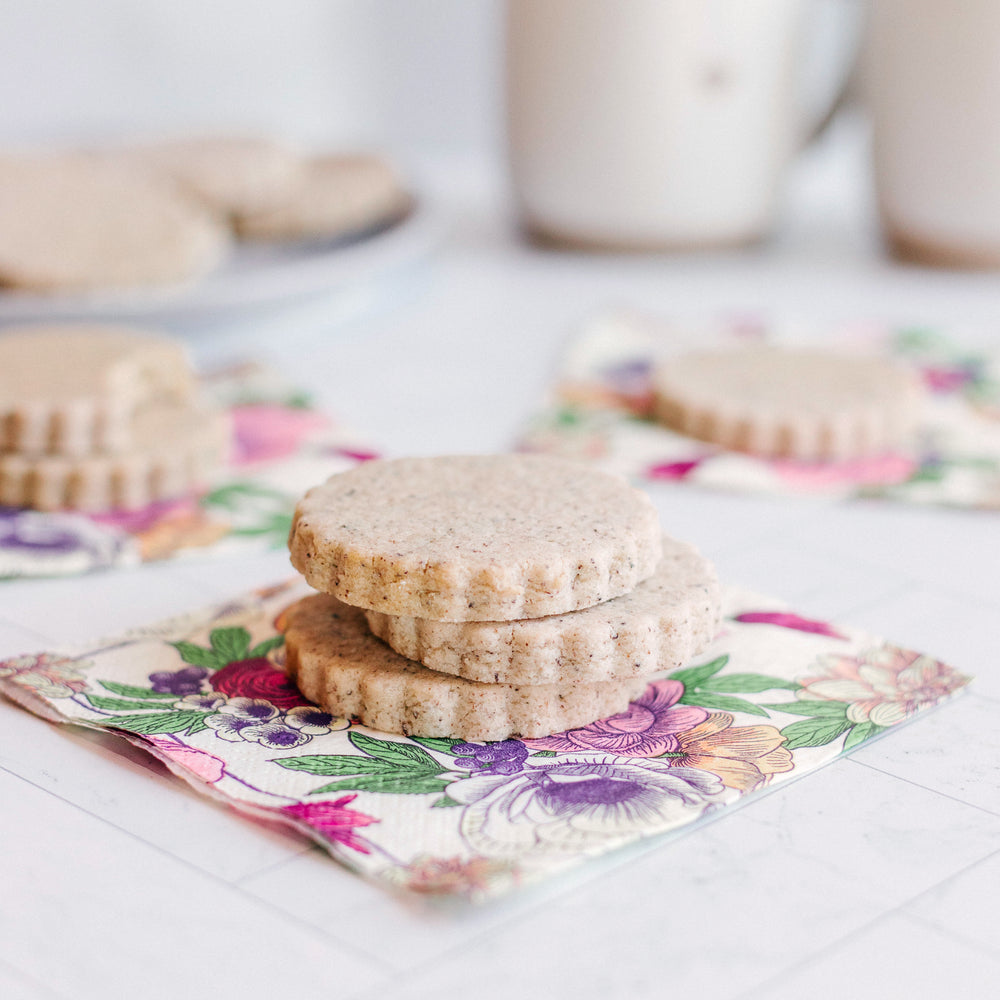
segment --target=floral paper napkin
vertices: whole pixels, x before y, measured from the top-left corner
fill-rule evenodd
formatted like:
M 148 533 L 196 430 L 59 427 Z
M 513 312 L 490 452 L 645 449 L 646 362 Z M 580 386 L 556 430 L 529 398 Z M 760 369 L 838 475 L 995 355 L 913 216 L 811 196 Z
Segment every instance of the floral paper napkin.
M 228 555 L 245 550 L 277 547 L 285 545 L 295 501 L 308 488 L 362 460 L 376 456 L 361 441 L 311 406 L 308 399 L 270 370 L 248 364 L 204 379 L 205 394 L 230 411 L 234 439 L 227 466 L 204 494 L 153 504 L 141 510 L 100 515 L 40 512 L 0 506 L 0 578 L 75 575 L 95 570 L 192 555 Z
M 303 699 L 275 665 L 282 661 L 281 611 L 308 588 L 298 580 L 246 595 L 233 602 L 69 651 L 41 653 L 0 661 L 0 692 L 47 719 L 111 731 L 142 747 L 199 790 L 254 818 L 280 822 L 307 833 L 346 866 L 393 887 L 485 899 L 639 840 L 678 830 L 706 816 L 719 815 L 748 795 L 801 776 L 958 693 L 970 679 L 937 660 L 854 629 L 803 618 L 776 601 L 731 588 L 724 593 L 724 624 L 713 644 L 685 668 L 655 676 L 625 713 L 544 739 L 511 739 L 490 743 L 411 738 L 373 731 L 349 719 L 333 717 Z
M 653 481 L 683 481 L 710 488 L 772 494 L 809 494 L 840 498 L 878 497 L 913 503 L 1000 510 L 1000 354 L 967 349 L 941 331 L 925 329 L 846 329 L 826 337 L 823 346 L 885 355 L 918 371 L 929 393 L 916 445 L 911 450 L 852 462 L 809 462 L 763 459 L 724 450 L 669 430 L 648 418 L 652 401 L 651 375 L 655 364 L 671 352 L 748 340 L 801 344 L 799 333 L 746 322 L 704 329 L 677 327 L 638 314 L 618 313 L 596 318 L 568 345 L 549 405 L 528 425 L 520 442 L 521 449 L 582 457 L 625 475 Z

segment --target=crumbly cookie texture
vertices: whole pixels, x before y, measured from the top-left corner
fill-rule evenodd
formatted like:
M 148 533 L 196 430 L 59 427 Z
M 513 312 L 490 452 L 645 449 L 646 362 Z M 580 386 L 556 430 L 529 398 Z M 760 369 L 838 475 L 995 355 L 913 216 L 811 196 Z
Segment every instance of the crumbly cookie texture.
M 118 156 L 168 177 L 182 189 L 212 210 L 227 217 L 246 212 L 260 211 L 282 202 L 299 180 L 304 168 L 303 158 L 294 150 L 282 143 L 264 136 L 219 135 L 173 138 L 149 142 L 110 152 L 108 156 Z
M 65 325 L 7 329 L 0 338 L 0 452 L 11 451 L 25 455 L 58 454 L 76 458 L 93 453 L 118 453 L 134 446 L 132 415 L 141 406 L 190 402 L 195 394 L 195 377 L 181 345 L 170 339 L 112 326 Z
M 312 587 L 356 606 L 389 614 L 448 621 L 507 621 L 575 611 L 628 592 L 655 571 L 662 549 L 657 512 L 648 496 L 619 478 L 565 459 L 532 455 L 417 457 L 369 462 L 334 477 L 307 493 L 296 508 L 289 540 L 291 561 Z
M 435 672 L 399 655 L 371 634 L 360 610 L 344 604 L 327 594 L 307 596 L 284 611 L 285 667 L 304 695 L 337 716 L 357 716 L 364 724 L 380 731 L 427 737 L 452 737 L 477 741 L 501 740 L 514 735 L 538 737 L 577 727 L 625 710 L 630 700 L 640 694 L 646 683 L 642 678 L 606 682 L 532 685 L 483 684 Z
M 713 566 L 691 546 L 665 537 L 662 557 L 655 573 L 629 593 L 587 609 L 543 618 L 508 622 L 450 623 L 364 612 L 371 631 L 399 653 L 438 671 L 485 683 L 538 684 L 603 681 L 641 676 L 680 666 L 705 647 L 717 631 L 720 615 L 720 588 Z
M 81 154 L 0 156 L 0 286 L 45 293 L 106 291 L 149 285 L 179 283 L 202 276 L 220 262 L 230 247 L 230 233 L 207 210 L 161 179 L 131 166 Z
M 203 484 L 225 459 L 229 445 L 229 420 L 225 412 L 194 407 L 166 405 L 145 409 L 134 417 L 134 447 L 118 454 L 97 454 L 76 458 L 54 455 L 28 456 L 15 453 L 0 453 L 0 504 L 42 510 L 70 509 L 93 513 L 144 507 L 150 503 L 179 496 Z
M 921 392 L 916 375 L 884 359 L 804 349 L 755 346 L 738 349 L 689 353 L 664 361 L 654 374 L 655 416 L 664 424 L 687 435 L 731 449 L 763 456 L 812 461 L 836 461 L 862 458 L 904 446 L 916 426 Z
M 397 173 L 386 161 L 372 155 L 327 155 L 309 159 L 294 184 L 287 188 L 282 199 L 258 210 L 238 213 L 235 218 L 236 231 L 243 239 L 260 240 L 328 239 L 358 233 L 392 221 L 404 215 L 410 206 L 411 199 Z

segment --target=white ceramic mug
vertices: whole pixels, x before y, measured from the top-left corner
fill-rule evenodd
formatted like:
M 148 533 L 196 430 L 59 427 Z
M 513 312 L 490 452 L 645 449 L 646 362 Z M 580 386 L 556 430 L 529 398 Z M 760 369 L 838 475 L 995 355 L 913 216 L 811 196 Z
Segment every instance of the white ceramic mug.
M 680 248 L 742 244 L 761 238 L 771 226 L 784 167 L 803 136 L 805 113 L 801 105 L 801 62 L 807 0 L 507 0 L 507 102 L 510 169 L 517 209 L 524 226 L 535 236 L 562 244 L 619 248 Z
M 873 0 L 866 57 L 866 89 L 872 113 L 875 178 L 880 215 L 888 241 L 898 256 L 932 264 L 1000 267 L 1000 1 L 991 0 Z

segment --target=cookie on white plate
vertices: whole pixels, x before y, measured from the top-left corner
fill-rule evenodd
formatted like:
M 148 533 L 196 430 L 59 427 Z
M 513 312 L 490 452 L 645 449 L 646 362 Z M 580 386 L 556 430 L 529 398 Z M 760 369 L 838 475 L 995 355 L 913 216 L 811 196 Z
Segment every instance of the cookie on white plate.
M 230 246 L 230 233 L 209 212 L 166 181 L 124 164 L 84 155 L 8 155 L 0 157 L 0 287 L 43 293 L 114 291 L 144 286 L 178 284 L 203 276 L 223 260 Z
M 235 221 L 237 234 L 246 240 L 273 241 L 334 239 L 363 232 L 395 221 L 405 215 L 411 204 L 411 198 L 398 175 L 389 163 L 376 155 L 320 155 L 307 161 L 302 172 L 280 200 L 254 211 L 249 210 L 236 214 Z

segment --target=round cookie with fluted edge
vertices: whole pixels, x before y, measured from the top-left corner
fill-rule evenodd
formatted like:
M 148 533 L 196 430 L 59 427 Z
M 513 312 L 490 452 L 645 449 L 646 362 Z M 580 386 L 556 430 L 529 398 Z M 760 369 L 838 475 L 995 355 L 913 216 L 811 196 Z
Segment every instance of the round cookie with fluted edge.
M 79 154 L 0 156 L 0 286 L 44 293 L 110 291 L 185 282 L 202 276 L 222 261 L 230 246 L 229 232 L 208 211 L 163 180 L 128 165 Z
M 264 241 L 310 240 L 333 239 L 365 231 L 398 220 L 409 210 L 411 199 L 398 175 L 389 163 L 375 155 L 320 155 L 306 161 L 301 173 L 280 199 L 257 210 L 238 213 L 235 218 L 236 231 L 242 239 Z
M 654 414 L 663 424 L 684 434 L 730 449 L 767 457 L 812 461 L 843 461 L 859 459 L 906 446 L 918 420 L 921 389 L 917 375 L 883 358 L 812 349 L 756 345 L 726 350 L 692 352 L 663 361 L 654 373 Z
M 195 406 L 166 404 L 143 409 L 134 416 L 133 447 L 121 452 L 72 457 L 57 455 L 28 456 L 15 453 L 0 453 L 0 504 L 44 510 L 77 510 L 91 513 L 137 509 L 157 501 L 179 497 L 204 484 L 227 457 L 230 435 L 229 416 L 223 411 Z
M 195 377 L 182 345 L 175 340 L 122 327 L 78 324 L 9 328 L 0 333 L 0 452 L 17 452 L 23 455 L 59 454 L 77 458 L 97 452 L 121 452 L 134 445 L 132 415 L 139 406 L 191 402 L 195 393 Z
M 282 202 L 299 181 L 304 168 L 303 157 L 290 147 L 269 137 L 250 135 L 203 135 L 162 139 L 138 144 L 108 153 L 166 176 L 210 209 L 227 217 L 246 212 L 262 211 Z
M 663 547 L 657 513 L 648 496 L 618 477 L 569 460 L 538 455 L 495 455 L 487 456 L 448 456 L 372 461 L 335 476 L 309 491 L 296 506 L 289 542 L 291 561 L 311 586 L 354 606 L 388 614 L 447 621 L 507 621 L 575 611 L 627 593 L 655 571 Z
M 366 725 L 381 731 L 427 737 L 454 737 L 471 741 L 493 741 L 515 736 L 542 736 L 585 725 L 625 710 L 629 702 L 643 691 L 647 682 L 643 678 L 581 684 L 520 686 L 503 684 L 484 684 L 438 673 L 399 655 L 370 633 L 361 610 L 346 605 L 329 595 L 319 594 L 303 598 L 284 611 L 281 624 L 285 635 L 285 669 L 305 696 L 337 716 L 356 716 Z
M 628 593 L 592 607 L 560 615 L 509 622 L 441 622 L 364 612 L 371 631 L 399 653 L 434 670 L 485 683 L 536 684 L 603 681 L 648 675 L 660 670 L 677 668 L 699 652 L 713 637 L 719 625 L 721 593 L 714 567 L 690 545 L 664 537 L 662 558 L 654 574 Z

